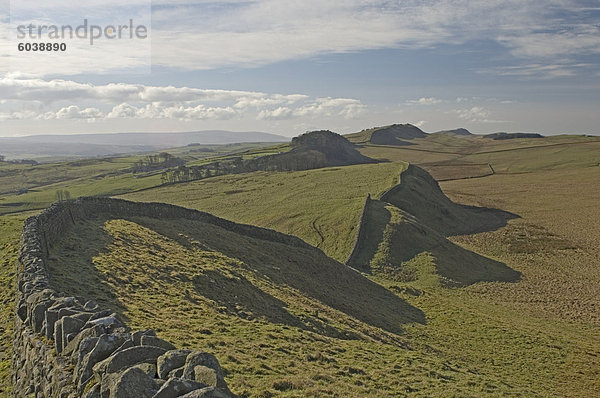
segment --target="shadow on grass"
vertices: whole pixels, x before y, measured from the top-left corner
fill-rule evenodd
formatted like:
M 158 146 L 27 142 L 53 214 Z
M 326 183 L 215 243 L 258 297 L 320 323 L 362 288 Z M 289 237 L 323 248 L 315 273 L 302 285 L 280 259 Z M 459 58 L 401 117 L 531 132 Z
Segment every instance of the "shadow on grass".
M 374 257 L 378 250 L 379 244 L 383 239 L 383 234 L 386 226 L 391 221 L 391 213 L 385 207 L 385 203 L 378 200 L 370 200 L 367 204 L 365 216 L 367 221 L 364 225 L 363 234 L 358 243 L 357 254 L 348 265 L 361 271 L 366 272 L 371 272 L 370 260 Z
M 368 324 L 396 334 L 403 333 L 402 324 L 413 322 L 425 324 L 424 313 L 381 286 L 371 281 L 352 269 L 328 257 L 317 248 L 302 248 L 240 235 L 214 225 L 184 220 L 172 220 L 178 222 L 176 230 L 160 220 L 133 217 L 133 221 L 191 249 L 195 247 L 217 252 L 244 263 L 231 277 L 225 278 L 214 272 L 196 279 L 196 287 L 199 293 L 220 303 L 230 312 L 240 312 L 232 307 L 232 296 L 244 308 L 262 315 L 272 321 L 295 325 L 297 321 L 285 309 L 286 303 L 270 296 L 246 278 L 250 275 L 256 279 L 287 289 L 291 288 L 334 309 Z M 311 320 L 311 330 L 319 323 Z M 223 288 L 217 289 L 217 280 Z
M 104 229 L 104 224 L 108 218 L 95 218 L 85 221 L 81 221 L 70 231 L 51 247 L 48 265 L 49 269 L 50 281 L 52 288 L 69 296 L 81 297 L 85 300 L 94 300 L 104 309 L 109 309 L 117 313 L 122 321 L 129 322 L 128 317 L 124 315 L 126 308 L 115 293 L 110 283 L 108 275 L 99 271 L 93 263 L 94 258 L 106 252 L 108 247 L 115 241 Z
M 361 338 L 348 328 L 337 329 L 316 314 L 295 315 L 287 310 L 291 300 L 300 300 L 304 306 L 314 300 L 335 310 L 345 314 L 343 324 L 353 325 L 352 318 L 394 334 L 404 334 L 402 325 L 411 322 L 425 323 L 424 313 L 381 286 L 371 281 L 352 269 L 328 257 L 320 249 L 293 246 L 236 233 L 211 224 L 182 219 L 166 220 L 143 217 L 126 217 L 125 221 L 131 221 L 180 245 L 194 254 L 215 258 L 215 269 L 195 268 L 193 257 L 187 265 L 188 279 L 197 293 L 216 303 L 220 310 L 232 316 L 249 319 L 259 317 L 273 323 L 289 325 L 332 337 L 347 339 Z M 114 271 L 106 272 L 106 263 L 100 271 L 94 264 L 94 258 L 106 254 L 113 247 L 121 245 L 126 249 L 132 240 L 121 232 L 114 239 L 105 229 L 106 218 L 100 218 L 79 222 L 67 235 L 51 248 L 51 282 L 56 289 L 67 294 L 94 300 L 103 307 L 112 309 L 120 315 L 125 322 L 129 321 L 123 314 L 128 310 L 117 295 L 147 288 L 139 284 L 149 278 L 177 289 L 176 280 L 169 273 L 173 268 L 148 269 L 145 276 L 139 276 L 147 264 L 128 264 L 126 251 L 120 255 L 126 263 L 110 264 Z M 164 264 L 169 264 L 168 252 L 157 252 L 158 246 L 148 242 L 148 250 L 155 257 L 164 256 Z M 216 253 L 220 253 L 233 261 L 221 264 Z M 273 289 L 282 293 L 273 296 Z M 164 277 L 157 273 L 164 272 Z
M 386 273 L 397 274 L 402 270 L 402 264 L 407 261 L 424 252 L 429 252 L 435 257 L 436 271 L 441 277 L 442 284 L 449 287 L 465 286 L 478 282 L 514 282 L 520 280 L 521 274 L 503 263 L 478 254 L 458 246 L 436 231 L 420 222 L 417 218 L 401 210 L 396 210 L 402 215 L 399 221 L 390 222 L 391 218 L 390 210 L 386 208 L 384 203 L 380 201 L 372 201 L 369 206 L 365 228 L 369 233 L 364 240 L 361 247 L 360 258 L 364 264 L 368 264 L 376 258 L 376 268 L 373 272 L 385 271 Z
M 255 317 L 263 317 L 272 323 L 281 323 L 298 327 L 302 326 L 300 320 L 293 316 L 285 309 L 286 303 L 261 290 L 240 273 L 231 272 L 226 274 L 218 270 L 206 270 L 191 279 L 197 293 L 216 302 L 219 306 L 230 314 L 246 319 L 251 319 Z

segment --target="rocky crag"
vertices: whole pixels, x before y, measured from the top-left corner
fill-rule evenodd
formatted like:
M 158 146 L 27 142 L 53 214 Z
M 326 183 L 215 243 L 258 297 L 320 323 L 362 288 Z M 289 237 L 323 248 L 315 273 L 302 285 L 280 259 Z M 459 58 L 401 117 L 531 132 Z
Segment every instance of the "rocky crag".
M 47 264 L 49 249 L 77 220 L 102 212 L 111 212 L 117 215 L 132 215 L 194 218 L 236 229 L 241 233 L 252 233 L 268 239 L 270 231 L 232 223 L 204 213 L 163 204 L 144 204 L 105 198 L 82 198 L 75 201 L 57 203 L 39 215 L 26 220 L 23 231 L 23 243 L 19 257 L 18 282 L 19 299 L 16 313 L 12 369 L 13 397 L 107 398 L 234 397 L 227 387 L 219 361 L 212 355 L 203 351 L 178 349 L 172 344 L 157 337 L 153 330 L 131 331 L 111 309 L 103 309 L 93 302 L 81 297 L 69 297 L 53 290 L 49 280 Z

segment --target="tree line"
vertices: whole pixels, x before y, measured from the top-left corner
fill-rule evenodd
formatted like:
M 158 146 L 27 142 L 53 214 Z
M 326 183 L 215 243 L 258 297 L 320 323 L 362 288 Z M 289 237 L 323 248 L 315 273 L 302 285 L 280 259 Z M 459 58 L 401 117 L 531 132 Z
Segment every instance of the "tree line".
M 162 173 L 162 182 L 165 184 L 198 180 L 211 177 L 229 174 L 236 174 L 260 171 L 292 171 L 312 169 L 326 166 L 327 161 L 325 155 L 320 152 L 312 150 L 306 151 L 292 151 L 280 154 L 262 156 L 262 157 L 244 160 L 241 156 L 212 162 L 203 165 L 195 166 L 189 166 L 181 165 L 175 168 L 170 168 Z
M 185 161 L 166 152 L 162 152 L 155 155 L 149 155 L 144 158 L 139 160 L 135 162 L 131 169 L 132 173 L 146 172 L 175 167 L 182 166 L 185 164 Z

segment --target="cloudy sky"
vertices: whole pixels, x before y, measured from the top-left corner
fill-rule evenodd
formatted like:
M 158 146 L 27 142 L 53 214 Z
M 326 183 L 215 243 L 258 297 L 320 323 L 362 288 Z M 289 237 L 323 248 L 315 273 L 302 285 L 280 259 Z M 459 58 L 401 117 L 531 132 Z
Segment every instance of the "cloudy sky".
M 293 136 L 308 130 L 325 128 L 342 133 L 393 123 L 412 123 L 430 132 L 463 126 L 476 133 L 503 131 L 540 132 L 546 134 L 577 133 L 600 134 L 600 3 L 596 0 L 307 0 L 153 1 L 131 0 L 125 5 L 113 0 L 74 1 L 0 0 L 0 136 L 57 133 L 181 131 L 214 129 L 263 131 Z M 86 25 L 87 37 L 50 37 L 51 27 Z M 19 43 L 66 43 L 66 51 L 18 51 Z M 129 36 L 128 31 L 141 26 L 142 37 Z M 121 25 L 122 38 L 114 38 Z M 91 44 L 92 33 L 100 35 Z

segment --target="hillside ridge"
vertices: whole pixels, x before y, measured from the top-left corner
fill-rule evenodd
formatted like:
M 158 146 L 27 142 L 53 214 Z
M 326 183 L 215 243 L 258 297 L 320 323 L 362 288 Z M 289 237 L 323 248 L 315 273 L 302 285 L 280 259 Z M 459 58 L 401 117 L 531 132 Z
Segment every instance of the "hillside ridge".
M 403 264 L 423 252 L 431 252 L 436 260 L 436 271 L 445 286 L 463 286 L 482 281 L 517 281 L 521 275 L 504 264 L 459 247 L 446 238 L 451 236 L 469 234 L 494 230 L 506 225 L 507 221 L 518 216 L 500 210 L 461 205 L 453 202 L 444 194 L 436 180 L 424 170 L 414 165 L 410 165 L 400 174 L 400 182 L 383 193 L 380 198 L 374 200 L 368 197 L 364 206 L 355 244 L 346 264 L 365 272 L 384 272 L 390 274 L 401 273 Z

